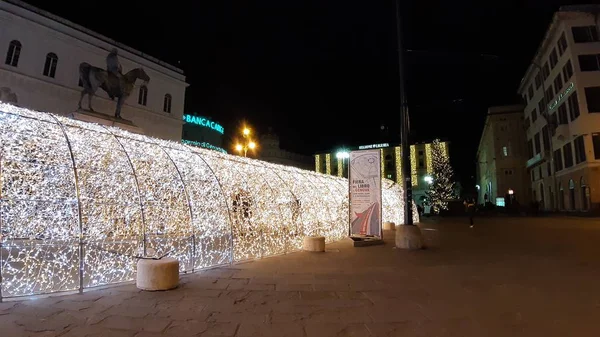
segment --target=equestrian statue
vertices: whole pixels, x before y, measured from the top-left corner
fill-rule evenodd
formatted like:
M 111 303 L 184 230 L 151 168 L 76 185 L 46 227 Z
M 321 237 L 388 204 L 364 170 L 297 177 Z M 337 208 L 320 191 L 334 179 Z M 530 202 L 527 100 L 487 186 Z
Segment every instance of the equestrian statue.
M 117 99 L 117 104 L 115 114 L 115 118 L 121 119 L 121 108 L 126 99 L 128 98 L 134 88 L 136 82 L 139 78 L 146 84 L 151 80 L 142 68 L 138 68 L 131 70 L 125 74 L 122 74 L 122 68 L 118 60 L 118 53 L 117 49 L 112 49 L 106 60 L 107 66 L 106 70 L 91 65 L 85 62 L 81 63 L 79 69 L 80 78 L 83 85 L 83 88 L 78 106 L 80 110 L 83 98 L 87 93 L 89 110 L 93 112 L 91 100 L 98 88 L 101 88 L 107 93 L 111 100 Z

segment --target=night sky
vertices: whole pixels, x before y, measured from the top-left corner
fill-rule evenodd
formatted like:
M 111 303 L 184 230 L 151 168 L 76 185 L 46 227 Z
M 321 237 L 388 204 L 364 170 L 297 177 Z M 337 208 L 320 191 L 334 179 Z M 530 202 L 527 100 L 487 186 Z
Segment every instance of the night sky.
M 229 134 L 243 119 L 260 131 L 266 131 L 270 126 L 280 136 L 282 148 L 305 154 L 382 141 L 380 129 L 382 123 L 391 129 L 390 142 L 398 142 L 399 116 L 398 72 L 394 0 L 353 0 L 182 1 L 158 2 L 130 0 L 77 1 L 26 0 L 32 4 L 184 69 L 189 85 L 186 97 L 186 112 L 197 112 L 221 121 Z M 488 106 L 519 103 L 516 90 L 556 10 L 561 5 L 576 3 L 568 0 L 513 0 L 493 1 L 401 0 L 404 37 L 406 79 L 411 117 L 412 141 L 426 141 L 437 137 L 451 141 L 451 158 L 459 179 L 469 185 L 475 169 L 475 156 Z

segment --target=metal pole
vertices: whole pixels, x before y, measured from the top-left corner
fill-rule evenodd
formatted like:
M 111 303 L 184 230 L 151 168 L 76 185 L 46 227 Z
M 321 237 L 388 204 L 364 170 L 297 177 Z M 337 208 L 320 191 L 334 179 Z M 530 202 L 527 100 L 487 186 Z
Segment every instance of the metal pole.
M 411 168 L 410 155 L 409 134 L 410 130 L 409 121 L 409 114 L 406 95 L 404 73 L 403 55 L 404 53 L 402 38 L 401 18 L 399 0 L 395 0 L 396 12 L 397 43 L 398 53 L 399 77 L 400 96 L 401 134 L 402 168 L 404 179 L 404 225 L 413 225 L 412 208 L 412 185 Z

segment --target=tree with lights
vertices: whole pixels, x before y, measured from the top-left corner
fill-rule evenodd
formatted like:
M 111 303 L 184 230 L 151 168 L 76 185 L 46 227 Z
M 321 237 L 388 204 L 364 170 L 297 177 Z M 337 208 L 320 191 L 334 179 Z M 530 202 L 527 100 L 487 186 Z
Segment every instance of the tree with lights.
M 431 160 L 432 166 L 431 181 L 427 195 L 433 209 L 435 213 L 439 213 L 442 210 L 448 210 L 448 200 L 453 198 L 454 188 L 455 183 L 452 176 L 454 175 L 445 146 L 439 139 L 435 139 L 431 147 Z

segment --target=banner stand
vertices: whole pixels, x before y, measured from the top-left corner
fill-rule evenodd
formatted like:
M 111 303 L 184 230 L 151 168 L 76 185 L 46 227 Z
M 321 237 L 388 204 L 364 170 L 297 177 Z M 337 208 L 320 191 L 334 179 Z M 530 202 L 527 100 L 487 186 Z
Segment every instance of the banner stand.
M 381 152 L 378 148 L 373 150 L 363 150 L 350 152 L 348 181 L 349 187 L 349 236 L 354 242 L 355 247 L 367 246 L 383 244 L 382 216 L 381 163 Z

